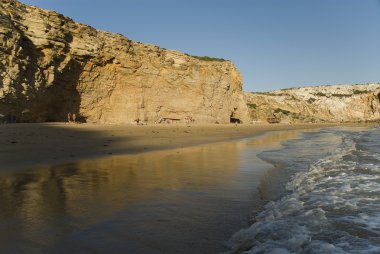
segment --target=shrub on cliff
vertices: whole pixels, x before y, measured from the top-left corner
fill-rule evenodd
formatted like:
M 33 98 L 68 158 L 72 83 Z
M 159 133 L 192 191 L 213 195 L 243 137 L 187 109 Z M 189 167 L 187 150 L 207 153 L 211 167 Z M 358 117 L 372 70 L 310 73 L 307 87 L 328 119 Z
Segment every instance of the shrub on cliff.
M 206 56 L 195 56 L 187 54 L 184 55 L 186 55 L 200 60 L 207 61 L 217 61 L 221 62 L 228 61 L 228 60 L 222 58 L 218 58 Z
M 352 97 L 352 94 L 332 94 L 332 96 L 340 98 L 348 97 Z
M 356 94 L 354 95 L 359 94 L 365 94 L 371 92 L 367 90 L 353 90 L 353 94 Z
M 292 112 L 279 108 L 278 108 L 274 110 L 274 113 L 281 113 L 285 115 L 288 115 Z
M 253 103 L 247 103 L 247 106 L 251 109 L 256 109 L 257 107 L 257 105 Z

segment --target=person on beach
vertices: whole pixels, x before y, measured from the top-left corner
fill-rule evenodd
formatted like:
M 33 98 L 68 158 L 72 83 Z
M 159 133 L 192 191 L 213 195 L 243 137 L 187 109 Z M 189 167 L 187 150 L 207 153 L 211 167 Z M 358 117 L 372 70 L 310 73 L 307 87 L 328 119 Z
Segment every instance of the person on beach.
M 73 123 L 76 123 L 76 114 L 74 113 L 73 112 L 72 117 Z
M 71 113 L 69 112 L 67 116 L 68 120 L 68 123 L 72 122 L 71 121 Z

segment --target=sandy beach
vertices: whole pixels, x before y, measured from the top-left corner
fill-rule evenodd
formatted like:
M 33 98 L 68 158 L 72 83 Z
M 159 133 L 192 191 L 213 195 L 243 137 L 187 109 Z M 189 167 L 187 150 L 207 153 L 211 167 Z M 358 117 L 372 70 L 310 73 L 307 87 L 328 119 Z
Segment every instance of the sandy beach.
M 2 206 L 0 217 L 4 218 L 0 228 L 0 253 L 96 253 L 215 253 L 240 249 L 239 242 L 231 236 L 252 224 L 268 202 L 279 200 L 286 194 L 285 185 L 297 170 L 305 170 L 308 166 L 307 160 L 314 161 L 327 154 L 338 152 L 343 139 L 335 134 L 342 132 L 345 128 L 324 129 L 334 125 L 221 125 L 162 125 L 148 126 L 75 124 L 50 123 L 46 124 L 13 124 L 0 126 L 1 139 L 0 202 Z
M 60 123 L 41 123 L 39 124 L 18 124 L 0 125 L 0 169 L 3 171 L 40 165 L 53 164 L 111 155 L 118 155 L 185 147 L 208 143 L 240 139 L 260 134 L 269 131 L 297 129 L 306 129 L 333 126 L 328 124 L 272 125 L 267 124 L 257 125 L 213 125 L 149 125 L 145 126 L 127 125 L 74 124 Z
M 225 243 L 237 231 L 248 226 L 250 215 L 259 212 L 265 203 L 283 194 L 280 182 L 283 178 L 280 168 L 257 157 L 264 151 L 281 149 L 281 143 L 297 138 L 302 131 L 318 132 L 318 125 L 238 125 L 199 125 L 190 127 L 178 125 L 134 126 L 128 125 L 20 124 L 1 126 L 2 143 L 0 181 L 0 202 L 4 208 L 0 212 L 0 216 L 8 221 L 17 219 L 17 224 L 0 224 L 0 240 L 9 239 L 0 248 L 0 253 L 30 253 L 36 250 L 49 253 L 76 253 L 85 251 L 104 253 L 217 253 L 227 250 Z

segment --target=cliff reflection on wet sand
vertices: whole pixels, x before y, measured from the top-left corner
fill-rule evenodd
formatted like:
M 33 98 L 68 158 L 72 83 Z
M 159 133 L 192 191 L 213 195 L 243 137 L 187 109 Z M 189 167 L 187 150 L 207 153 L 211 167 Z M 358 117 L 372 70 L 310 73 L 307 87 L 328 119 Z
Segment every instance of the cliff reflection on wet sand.
M 223 241 L 228 239 L 233 232 L 246 225 L 249 212 L 254 204 L 252 196 L 269 165 L 256 158 L 257 152 L 268 144 L 272 144 L 284 139 L 295 137 L 289 134 L 281 135 L 274 139 L 266 136 L 256 139 L 268 141 L 246 141 L 222 143 L 188 148 L 124 156 L 118 156 L 41 168 L 5 175 L 0 178 L 0 243 L 0 253 L 21 253 L 46 252 L 58 253 L 77 252 L 91 253 L 95 252 L 164 253 L 214 253 L 222 250 Z M 255 147 L 255 152 L 249 149 Z
M 103 227 L 112 220 L 124 219 L 130 207 L 145 200 L 158 199 L 160 204 L 177 202 L 188 203 L 187 207 L 192 205 L 192 200 L 200 196 L 209 199 L 213 196 L 218 196 L 233 183 L 233 177 L 239 167 L 237 159 L 239 143 L 223 143 L 223 144 L 125 156 L 118 156 L 101 159 L 41 168 L 4 176 L 0 180 L 1 191 L 0 196 L 1 208 L 0 213 L 2 217 L 0 235 L 1 240 L 9 239 L 8 244 L 1 245 L 0 250 L 7 252 L 22 250 L 54 249 L 54 247 L 85 231 L 92 231 L 98 226 Z M 167 213 L 171 213 L 168 207 L 157 204 L 156 210 L 159 214 L 162 209 Z M 153 221 L 157 215 L 150 213 Z M 182 201 L 175 200 L 187 197 Z M 208 216 L 213 216 L 212 211 Z

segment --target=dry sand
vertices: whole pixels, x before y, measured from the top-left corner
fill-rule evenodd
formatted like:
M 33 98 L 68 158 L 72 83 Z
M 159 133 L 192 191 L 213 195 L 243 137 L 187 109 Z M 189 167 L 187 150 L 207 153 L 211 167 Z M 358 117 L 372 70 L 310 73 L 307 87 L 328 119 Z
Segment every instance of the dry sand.
M 0 125 L 0 171 L 15 169 L 26 168 L 42 164 L 52 164 L 96 157 L 114 155 L 136 153 L 156 150 L 169 149 L 215 142 L 225 141 L 250 137 L 269 131 L 296 129 L 306 129 L 333 126 L 328 124 L 272 125 L 267 124 L 253 125 L 240 125 L 236 126 L 232 124 L 224 125 L 150 125 L 146 126 L 126 125 L 75 124 L 55 123 L 44 123 L 40 124 L 18 124 Z

